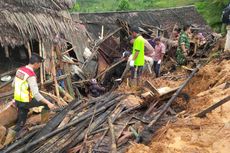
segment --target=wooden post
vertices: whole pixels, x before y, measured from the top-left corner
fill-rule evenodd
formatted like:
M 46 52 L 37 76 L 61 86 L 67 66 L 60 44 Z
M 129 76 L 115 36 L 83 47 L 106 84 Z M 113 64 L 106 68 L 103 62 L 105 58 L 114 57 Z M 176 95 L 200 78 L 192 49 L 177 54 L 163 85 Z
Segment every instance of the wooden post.
M 45 43 L 41 42 L 41 46 L 43 58 L 46 59 L 46 55 L 47 56 L 45 51 L 44 44 Z M 43 79 L 45 83 L 46 80 L 46 73 L 45 62 L 41 63 L 43 64 Z
M 70 94 L 74 99 L 75 97 L 75 95 L 72 84 L 71 77 L 72 76 L 68 75 L 66 79 L 67 87 Z M 67 63 L 65 63 L 64 66 L 64 72 L 65 74 L 70 74 L 71 73 L 70 70 L 70 65 Z
M 42 63 L 40 67 L 40 80 L 42 87 L 44 83 L 43 73 L 44 71 L 43 72 L 44 64 Z M 42 44 L 40 39 L 39 42 L 39 54 L 42 58 L 43 57 L 42 48 Z
M 31 49 L 29 41 L 27 43 L 27 47 L 29 58 L 31 57 Z
M 52 71 L 51 75 L 52 73 L 52 78 L 54 81 L 55 85 L 55 89 L 58 100 L 58 103 L 60 103 L 60 96 L 58 87 L 58 83 L 56 77 L 56 70 L 55 65 L 56 67 L 55 62 L 55 54 L 54 47 L 52 44 L 51 51 L 51 61 L 52 65 L 51 63 L 52 67 Z
M 8 58 L 9 58 L 9 47 L 8 46 L 4 46 L 5 53 L 5 57 Z

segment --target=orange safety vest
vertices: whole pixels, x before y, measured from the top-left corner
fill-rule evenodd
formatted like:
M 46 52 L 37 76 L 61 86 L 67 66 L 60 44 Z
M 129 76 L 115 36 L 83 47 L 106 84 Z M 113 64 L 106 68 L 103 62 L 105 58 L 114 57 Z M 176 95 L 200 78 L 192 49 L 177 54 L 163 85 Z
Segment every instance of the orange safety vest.
M 30 69 L 26 67 L 22 67 L 18 69 L 16 73 L 15 79 L 14 82 L 15 80 L 14 94 L 14 98 L 16 101 L 23 102 L 30 102 L 33 97 L 33 96 L 29 88 L 29 85 L 27 80 L 29 77 L 36 76 L 36 75 L 33 70 Z

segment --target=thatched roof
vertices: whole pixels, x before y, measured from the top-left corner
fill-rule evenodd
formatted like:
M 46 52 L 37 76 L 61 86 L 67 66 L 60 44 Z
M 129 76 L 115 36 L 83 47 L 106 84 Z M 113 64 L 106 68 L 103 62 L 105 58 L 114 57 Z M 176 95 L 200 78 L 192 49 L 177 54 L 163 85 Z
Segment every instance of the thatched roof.
M 175 24 L 181 25 L 188 24 L 194 24 L 198 25 L 199 28 L 203 28 L 205 30 L 210 30 L 210 28 L 205 21 L 201 15 L 199 14 L 194 6 L 184 6 L 186 7 L 181 7 L 165 9 L 161 9 L 141 11 L 116 12 L 91 13 L 75 13 L 71 14 L 73 19 L 78 17 L 79 15 L 80 20 L 85 24 L 87 29 L 91 34 L 93 38 L 98 39 L 98 37 L 101 31 L 101 26 L 104 25 L 105 29 L 104 33 L 110 33 L 114 31 L 114 30 L 118 28 L 118 25 L 116 24 L 116 20 L 119 19 L 123 20 L 128 22 L 130 26 L 134 26 L 133 25 L 142 27 L 143 25 L 147 25 L 161 27 L 162 29 L 166 29 L 169 34 L 172 30 Z
M 0 0 L 0 43 L 3 45 L 15 45 L 22 44 L 29 40 L 34 39 L 45 39 L 52 40 L 53 37 L 61 31 L 67 38 L 73 29 L 73 24 L 71 18 L 69 14 L 66 10 L 72 6 L 73 2 L 72 0 Z

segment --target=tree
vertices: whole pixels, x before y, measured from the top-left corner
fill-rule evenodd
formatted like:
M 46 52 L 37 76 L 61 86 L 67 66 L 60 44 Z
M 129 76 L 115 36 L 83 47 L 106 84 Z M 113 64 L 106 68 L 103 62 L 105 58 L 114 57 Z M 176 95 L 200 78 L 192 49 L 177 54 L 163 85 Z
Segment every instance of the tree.
M 225 7 L 226 7 L 229 2 L 229 0 L 203 0 L 202 2 L 198 2 L 196 5 L 200 13 L 206 18 L 209 25 L 217 32 L 221 32 L 222 23 L 221 18 L 222 12 Z

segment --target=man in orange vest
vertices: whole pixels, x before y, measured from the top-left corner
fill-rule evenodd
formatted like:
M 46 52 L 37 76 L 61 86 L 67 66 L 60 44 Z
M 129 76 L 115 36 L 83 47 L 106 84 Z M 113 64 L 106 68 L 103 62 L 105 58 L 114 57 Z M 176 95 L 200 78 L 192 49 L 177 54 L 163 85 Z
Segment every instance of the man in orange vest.
M 27 114 L 28 114 L 30 108 L 41 106 L 44 106 L 43 111 L 47 111 L 46 112 L 50 109 L 52 109 L 56 108 L 56 106 L 43 97 L 40 93 L 38 87 L 36 76 L 34 70 L 39 69 L 42 62 L 43 62 L 43 58 L 39 56 L 40 55 L 33 53 L 35 54 L 32 54 L 28 65 L 21 67 L 17 70 L 15 78 L 12 85 L 13 85 L 14 89 L 14 99 L 16 103 L 16 105 L 18 109 L 18 117 L 15 129 L 13 129 L 17 132 L 21 130 L 25 123 L 27 118 Z

